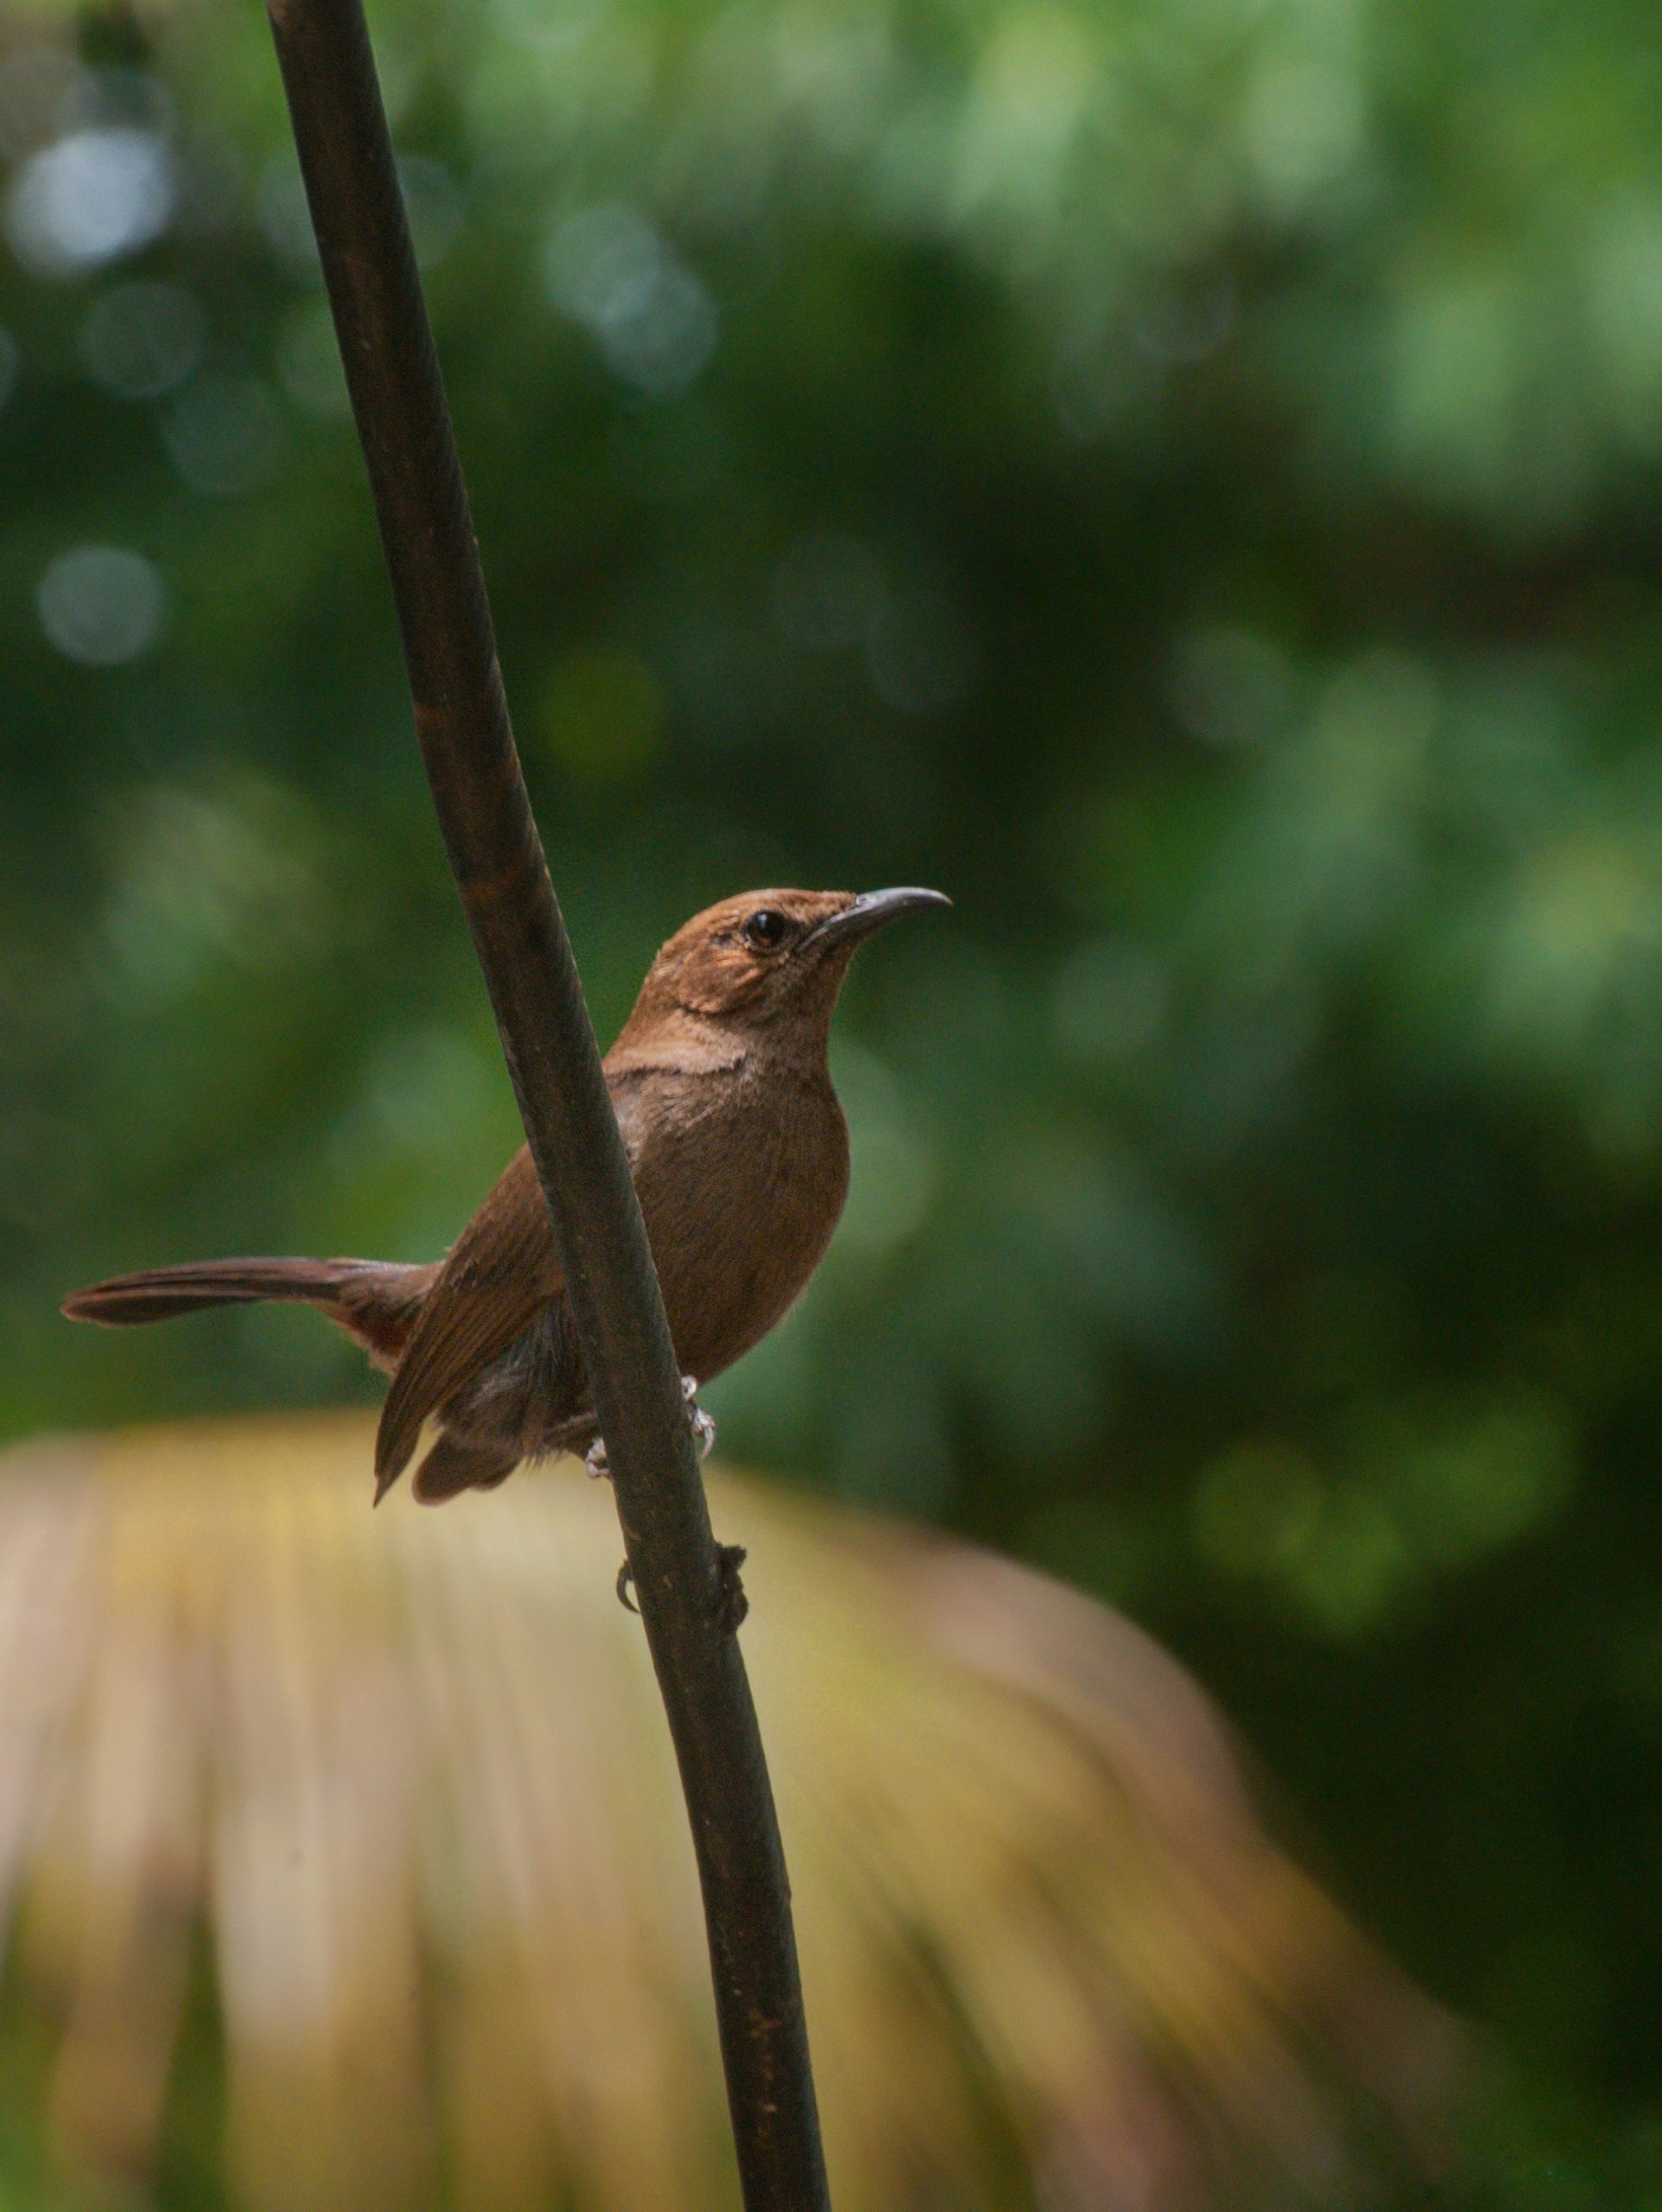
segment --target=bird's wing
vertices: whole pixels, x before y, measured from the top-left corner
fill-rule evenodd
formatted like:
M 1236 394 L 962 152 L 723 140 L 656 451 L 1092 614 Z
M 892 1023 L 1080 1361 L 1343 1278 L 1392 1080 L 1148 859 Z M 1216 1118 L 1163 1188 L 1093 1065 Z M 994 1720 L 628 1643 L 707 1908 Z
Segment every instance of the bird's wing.
M 564 1286 L 550 1225 L 529 1149 L 523 1147 L 460 1235 L 423 1302 L 382 1410 L 377 1440 L 376 1469 L 377 1498 L 397 1478 L 416 1449 L 423 1421 L 524 1331 Z

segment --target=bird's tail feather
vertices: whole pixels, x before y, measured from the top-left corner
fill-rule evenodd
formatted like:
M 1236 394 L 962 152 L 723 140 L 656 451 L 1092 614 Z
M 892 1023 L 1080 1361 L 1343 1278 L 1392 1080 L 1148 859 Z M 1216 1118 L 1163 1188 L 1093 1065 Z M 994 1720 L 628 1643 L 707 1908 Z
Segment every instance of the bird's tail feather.
M 364 1273 L 365 1262 L 303 1259 L 248 1258 L 191 1263 L 140 1271 L 114 1278 L 76 1292 L 65 1300 L 62 1310 L 67 1318 L 111 1325 L 142 1324 L 227 1305 L 285 1300 L 314 1302 L 336 1302 L 351 1275 Z
M 518 1465 L 521 1455 L 516 1448 L 471 1444 L 447 1433 L 438 1439 L 416 1471 L 413 1493 L 422 1504 L 439 1504 L 470 1488 L 494 1489 Z M 384 1479 L 377 1487 L 377 1503 L 391 1483 Z
M 435 1269 L 355 1260 L 260 1257 L 196 1262 L 141 1271 L 111 1279 L 70 1294 L 61 1307 L 67 1318 L 116 1326 L 144 1324 L 225 1306 L 268 1301 L 299 1301 L 317 1305 L 379 1361 L 394 1361 L 401 1351 Z

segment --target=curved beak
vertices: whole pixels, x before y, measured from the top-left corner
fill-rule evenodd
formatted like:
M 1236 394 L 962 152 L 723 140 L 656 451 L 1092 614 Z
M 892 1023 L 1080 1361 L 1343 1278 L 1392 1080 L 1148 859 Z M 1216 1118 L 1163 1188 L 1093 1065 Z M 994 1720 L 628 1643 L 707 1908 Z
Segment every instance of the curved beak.
M 902 914 L 925 906 L 950 906 L 951 900 L 936 890 L 917 887 L 894 887 L 860 895 L 850 906 L 815 925 L 801 941 L 802 944 L 834 943 L 852 945 L 870 936 Z

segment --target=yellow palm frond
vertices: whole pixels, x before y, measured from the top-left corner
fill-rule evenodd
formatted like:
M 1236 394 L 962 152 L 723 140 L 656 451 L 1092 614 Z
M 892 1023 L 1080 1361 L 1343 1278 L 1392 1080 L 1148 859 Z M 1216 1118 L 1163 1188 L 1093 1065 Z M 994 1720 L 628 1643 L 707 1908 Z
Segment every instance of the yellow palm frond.
M 431 1513 L 400 1497 L 370 1513 L 371 1422 L 345 1414 L 163 1428 L 18 1448 L 0 1459 L 0 1871 L 11 1936 L 5 1980 L 45 2027 L 43 2117 L 58 2158 L 86 2176 L 143 2176 L 163 2134 L 195 1957 L 209 1945 L 225 2079 L 225 2166 L 232 2198 L 263 2212 L 562 2205 L 702 2212 L 735 2202 L 686 1822 L 640 1626 L 612 1594 L 620 1542 L 610 1496 L 566 1461 Z M 749 1547 L 746 1649 L 781 1805 L 835 2197 L 843 2212 L 1042 2204 L 1055 2212 L 1354 2202 L 1382 2159 L 1414 2163 L 1449 2076 L 1446 2028 L 1267 1840 L 1249 1809 L 1227 1735 L 1182 1670 L 1126 1622 L 1042 1578 L 970 1550 L 726 1475 L 710 1484 L 718 1531 Z

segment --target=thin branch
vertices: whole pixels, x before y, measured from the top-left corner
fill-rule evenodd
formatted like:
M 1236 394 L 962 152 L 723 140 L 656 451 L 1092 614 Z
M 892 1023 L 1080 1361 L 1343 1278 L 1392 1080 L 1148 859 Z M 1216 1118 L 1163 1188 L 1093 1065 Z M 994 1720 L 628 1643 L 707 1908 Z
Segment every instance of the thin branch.
M 402 629 L 418 734 L 439 817 L 555 1232 L 573 1314 L 606 1444 L 632 1577 L 680 1767 L 701 1877 L 735 2145 L 747 2212 L 829 2212 L 787 1885 L 769 1777 L 733 1617 L 730 1582 L 714 1542 L 662 1299 L 568 940 L 555 902 L 508 720 L 484 581 L 359 0 L 268 0 L 268 8 Z

